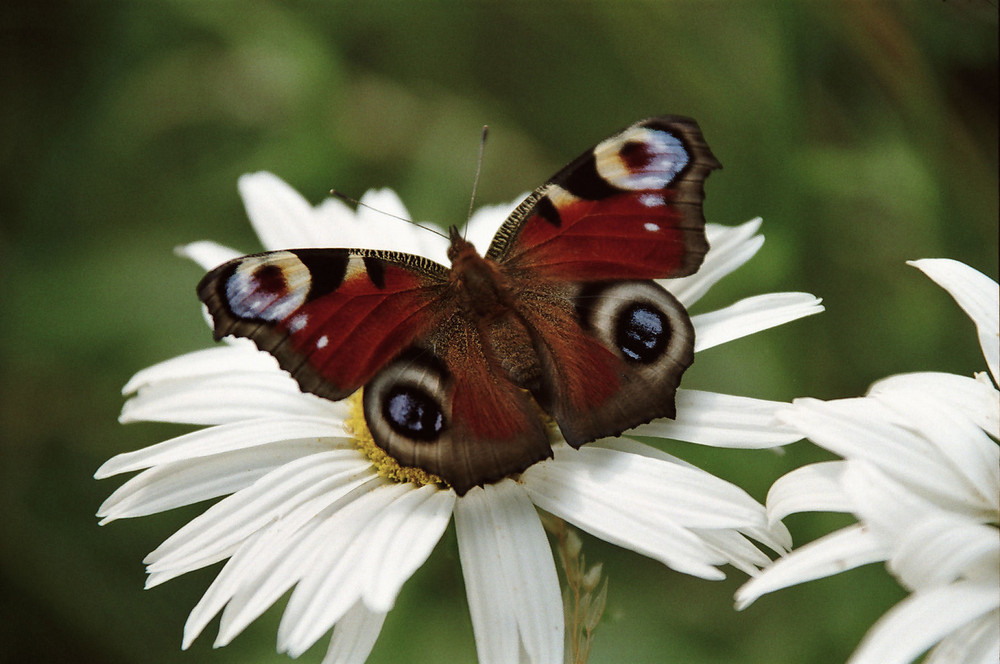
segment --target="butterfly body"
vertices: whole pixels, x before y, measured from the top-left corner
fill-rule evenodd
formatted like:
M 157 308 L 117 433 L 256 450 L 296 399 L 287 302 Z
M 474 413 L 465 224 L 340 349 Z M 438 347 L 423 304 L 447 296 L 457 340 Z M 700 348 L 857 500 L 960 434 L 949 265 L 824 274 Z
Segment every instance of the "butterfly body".
M 534 192 L 506 219 L 483 256 L 453 227 L 450 232 L 449 268 L 411 254 L 361 249 L 294 249 L 242 257 L 218 267 L 203 278 L 197 291 L 212 315 L 217 339 L 230 334 L 251 338 L 260 348 L 273 354 L 305 391 L 341 400 L 362 386 L 365 417 L 376 444 L 403 465 L 421 468 L 445 479 L 459 493 L 521 471 L 552 454 L 544 411 L 574 447 L 660 417 L 675 417 L 674 396 L 682 373 L 693 362 L 693 328 L 681 304 L 652 279 L 689 275 L 697 269 L 707 248 L 701 205 L 704 177 L 718 165 L 691 119 L 662 116 L 637 123 L 586 152 Z

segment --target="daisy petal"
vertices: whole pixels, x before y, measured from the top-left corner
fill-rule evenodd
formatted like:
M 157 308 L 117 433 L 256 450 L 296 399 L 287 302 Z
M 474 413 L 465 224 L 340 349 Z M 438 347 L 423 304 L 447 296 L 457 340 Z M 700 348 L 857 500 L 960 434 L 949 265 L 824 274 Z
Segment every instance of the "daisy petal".
M 951 585 L 916 591 L 893 608 L 874 625 L 847 664 L 906 664 L 951 632 L 991 611 L 995 611 L 1000 603 L 1000 597 L 995 588 L 970 582 L 958 582 Z
M 983 578 L 1000 567 L 1000 542 L 995 528 L 943 513 L 939 513 L 922 520 L 907 529 L 889 563 L 890 568 L 907 587 L 914 588 L 925 586 L 947 584 L 963 576 Z
M 397 500 L 392 513 L 377 525 L 373 537 L 378 543 L 366 561 L 366 573 L 361 574 L 369 580 L 363 595 L 364 604 L 369 610 L 383 614 L 391 609 L 403 584 L 424 563 L 439 540 L 451 519 L 456 495 L 450 491 L 443 491 L 432 485 L 427 485 L 410 493 L 415 498 L 405 505 L 403 497 Z
M 206 425 L 212 425 L 271 417 L 335 417 L 344 410 L 343 402 L 333 402 L 308 394 L 303 394 L 287 375 L 247 372 L 194 378 L 184 381 L 158 383 L 139 390 L 137 394 L 126 403 L 119 418 L 120 422 L 151 421 Z
M 313 241 L 315 223 L 312 206 L 297 191 L 272 173 L 262 171 L 241 176 L 238 181 L 238 187 L 251 223 L 264 248 L 269 251 L 317 246 Z
M 1000 439 L 1000 395 L 992 385 L 970 377 L 940 372 L 920 372 L 892 376 L 878 381 L 870 387 L 867 396 L 882 400 L 891 395 L 907 390 L 923 394 L 941 404 L 961 412 L 995 439 Z
M 718 311 L 692 316 L 691 319 L 695 329 L 695 351 L 697 352 L 801 318 L 823 312 L 822 301 L 809 293 L 772 293 L 747 298 Z
M 700 508 L 694 504 L 698 496 L 685 494 L 685 490 L 669 483 L 679 478 L 686 487 L 695 477 L 682 478 L 682 471 L 695 472 L 692 468 L 622 453 L 609 449 L 591 446 L 574 452 L 559 448 L 553 460 L 537 464 L 523 473 L 521 481 L 536 505 L 607 541 L 657 559 L 675 570 L 709 579 L 725 578 L 714 566 L 727 561 L 677 521 L 679 517 L 689 516 Z M 661 490 L 650 496 L 643 491 L 651 485 L 658 486 L 687 504 L 683 506 L 665 502 Z M 711 506 L 701 505 L 701 510 L 727 526 L 735 521 L 730 514 L 715 513 Z M 613 494 L 607 491 L 607 486 L 619 487 Z M 764 523 L 762 509 L 757 519 Z M 745 506 L 741 506 L 740 512 L 747 513 Z
M 763 595 L 790 586 L 842 572 L 865 564 L 886 560 L 891 550 L 862 526 L 854 525 L 845 528 L 818 539 L 775 561 L 773 565 L 759 575 L 742 586 L 735 594 L 736 609 L 742 610 Z
M 371 473 L 370 464 L 359 455 L 347 460 L 340 451 L 333 451 L 297 459 L 268 474 L 249 487 L 228 497 L 214 505 L 180 529 L 147 556 L 145 560 L 148 572 L 175 572 L 181 574 L 208 564 L 203 561 L 216 559 L 219 552 L 230 550 L 251 534 L 273 520 L 282 516 L 301 503 L 354 479 Z
M 343 427 L 328 418 L 287 417 L 283 418 L 246 420 L 199 430 L 135 451 L 117 455 L 103 464 L 95 473 L 95 478 L 100 479 L 157 465 L 195 459 L 288 440 L 312 438 L 342 438 L 346 435 Z
M 794 442 L 802 438 L 802 434 L 787 424 L 777 419 L 776 414 L 779 410 L 788 407 L 786 403 L 694 390 L 679 389 L 676 394 L 677 416 L 676 420 L 658 419 L 629 430 L 626 435 L 658 437 L 697 443 L 710 446 L 749 449 L 769 448 Z
M 232 259 L 240 257 L 243 253 L 236 250 L 211 241 L 199 241 L 175 247 L 174 254 L 180 257 L 190 259 L 207 271 L 212 269 Z
M 950 294 L 975 323 L 986 362 L 995 383 L 1000 381 L 1000 324 L 997 313 L 1000 308 L 1000 286 L 994 281 L 980 272 L 960 262 L 949 259 L 924 259 L 907 262 L 922 271 Z
M 812 464 L 793 470 L 777 480 L 770 489 L 766 500 L 769 519 L 776 522 L 793 513 L 810 512 L 850 512 L 853 505 L 840 483 L 847 466 L 845 461 L 832 461 Z
M 359 601 L 337 622 L 326 654 L 321 664 L 363 664 L 367 659 L 382 628 L 386 616 L 385 612 L 373 612 Z
M 360 599 L 366 579 L 354 571 L 365 565 L 371 554 L 378 549 L 374 531 L 365 525 L 379 522 L 392 513 L 396 502 L 416 490 L 413 484 L 388 484 L 377 488 L 353 502 L 348 532 L 328 532 L 329 537 L 320 554 L 312 563 L 293 591 L 280 623 L 278 633 L 279 649 L 294 658 L 305 652 L 326 632 Z
M 216 455 L 159 464 L 141 473 L 124 484 L 103 503 L 97 513 L 102 526 L 117 519 L 148 515 L 236 492 L 252 484 L 272 470 L 301 457 L 328 451 L 330 446 L 315 439 L 307 439 L 232 451 Z M 344 450 L 345 455 L 354 455 L 353 450 Z
M 1000 611 L 994 610 L 970 622 L 943 639 L 923 660 L 923 664 L 953 664 L 957 662 L 972 664 L 996 664 L 1000 659 Z
M 474 488 L 456 502 L 455 521 L 463 572 L 480 662 L 501 664 L 517 661 L 520 643 L 532 662 L 553 663 L 563 662 L 563 611 L 557 575 L 548 542 L 534 507 L 521 487 L 507 479 L 497 484 Z
M 278 364 L 271 355 L 257 351 L 249 352 L 244 348 L 221 346 L 185 354 L 157 364 L 136 373 L 121 390 L 123 395 L 134 394 L 139 388 L 165 382 L 212 375 L 224 375 L 234 372 L 251 372 L 255 371 L 274 372 L 278 370 Z
M 714 284 L 741 266 L 756 254 L 764 242 L 764 236 L 755 236 L 763 220 L 758 217 L 736 227 L 729 227 L 716 224 L 706 224 L 706 235 L 711 248 L 698 271 L 693 275 L 681 278 L 656 280 L 668 289 L 684 306 L 688 308 L 704 295 Z
M 330 550 L 341 551 L 353 537 L 354 533 L 365 525 L 364 518 L 370 514 L 370 495 L 378 498 L 380 489 L 387 485 L 385 480 L 370 473 L 343 482 L 327 494 L 321 495 L 294 508 L 286 517 L 267 526 L 254 548 L 247 553 L 239 566 L 224 568 L 217 581 L 229 572 L 231 579 L 241 579 L 223 611 L 215 647 L 225 646 L 309 572 L 315 561 Z

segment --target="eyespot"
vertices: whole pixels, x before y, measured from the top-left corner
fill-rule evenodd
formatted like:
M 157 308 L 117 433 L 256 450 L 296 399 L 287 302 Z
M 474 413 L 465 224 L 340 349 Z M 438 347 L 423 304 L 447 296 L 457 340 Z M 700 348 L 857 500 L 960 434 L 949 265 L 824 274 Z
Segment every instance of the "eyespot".
M 252 318 L 275 322 L 283 320 L 304 304 L 310 291 L 311 283 L 310 271 L 295 254 L 288 252 L 275 252 L 267 256 L 251 256 L 240 261 L 225 283 L 225 300 L 233 314 L 241 318 Z
M 689 354 L 693 344 L 693 328 L 683 306 L 668 292 L 653 281 L 624 281 L 591 284 L 582 288 L 577 298 L 577 311 L 583 327 L 599 338 L 605 346 L 628 363 L 641 371 L 654 371 L 661 362 L 675 361 L 683 354 Z
M 670 337 L 670 327 L 666 315 L 650 304 L 643 302 L 635 302 L 619 312 L 614 323 L 614 336 L 617 347 L 626 359 L 642 364 L 648 364 L 659 358 Z
M 398 434 L 419 441 L 432 441 L 439 437 L 445 426 L 444 410 L 434 396 L 418 385 L 398 383 L 391 387 L 382 399 L 382 415 L 391 428 Z
M 403 465 L 417 465 L 423 453 L 420 449 L 441 441 L 448 435 L 451 412 L 448 392 L 449 376 L 447 370 L 436 357 L 426 350 L 412 349 L 405 352 L 386 366 L 364 387 L 364 414 L 375 443 Z

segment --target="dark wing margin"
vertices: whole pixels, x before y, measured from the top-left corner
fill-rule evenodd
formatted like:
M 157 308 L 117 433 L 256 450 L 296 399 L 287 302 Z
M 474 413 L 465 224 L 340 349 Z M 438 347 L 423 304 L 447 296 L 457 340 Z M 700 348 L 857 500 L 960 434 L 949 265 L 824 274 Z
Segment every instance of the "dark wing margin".
M 262 253 L 234 259 L 210 271 L 197 286 L 197 294 L 212 315 L 215 339 L 230 335 L 251 339 L 260 349 L 269 352 L 298 382 L 302 390 L 333 400 L 343 399 L 366 383 L 379 369 L 431 328 L 441 315 L 439 297 L 446 285 L 448 269 L 423 257 L 395 252 L 353 249 L 298 249 Z

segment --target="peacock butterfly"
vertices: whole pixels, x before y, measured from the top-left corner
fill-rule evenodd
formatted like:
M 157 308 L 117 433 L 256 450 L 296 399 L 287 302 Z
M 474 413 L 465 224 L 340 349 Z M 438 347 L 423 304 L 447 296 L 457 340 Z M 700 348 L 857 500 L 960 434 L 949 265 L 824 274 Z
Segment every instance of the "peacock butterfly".
M 230 335 L 250 338 L 294 377 L 302 390 L 336 401 L 363 387 L 363 412 L 376 444 L 403 465 L 421 468 L 446 480 L 459 494 L 518 472 L 553 454 L 541 409 L 555 421 L 567 442 L 574 447 L 660 417 L 675 417 L 675 393 L 682 374 L 693 361 L 694 330 L 684 307 L 653 279 L 690 275 L 698 269 L 707 249 L 702 208 L 704 181 L 711 170 L 719 167 L 693 119 L 666 115 L 640 121 L 586 151 L 523 200 L 498 229 L 484 257 L 452 227 L 450 231 L 449 268 L 419 256 L 390 251 L 336 248 L 275 251 L 237 258 L 208 272 L 196 289 L 213 318 L 215 339 Z

